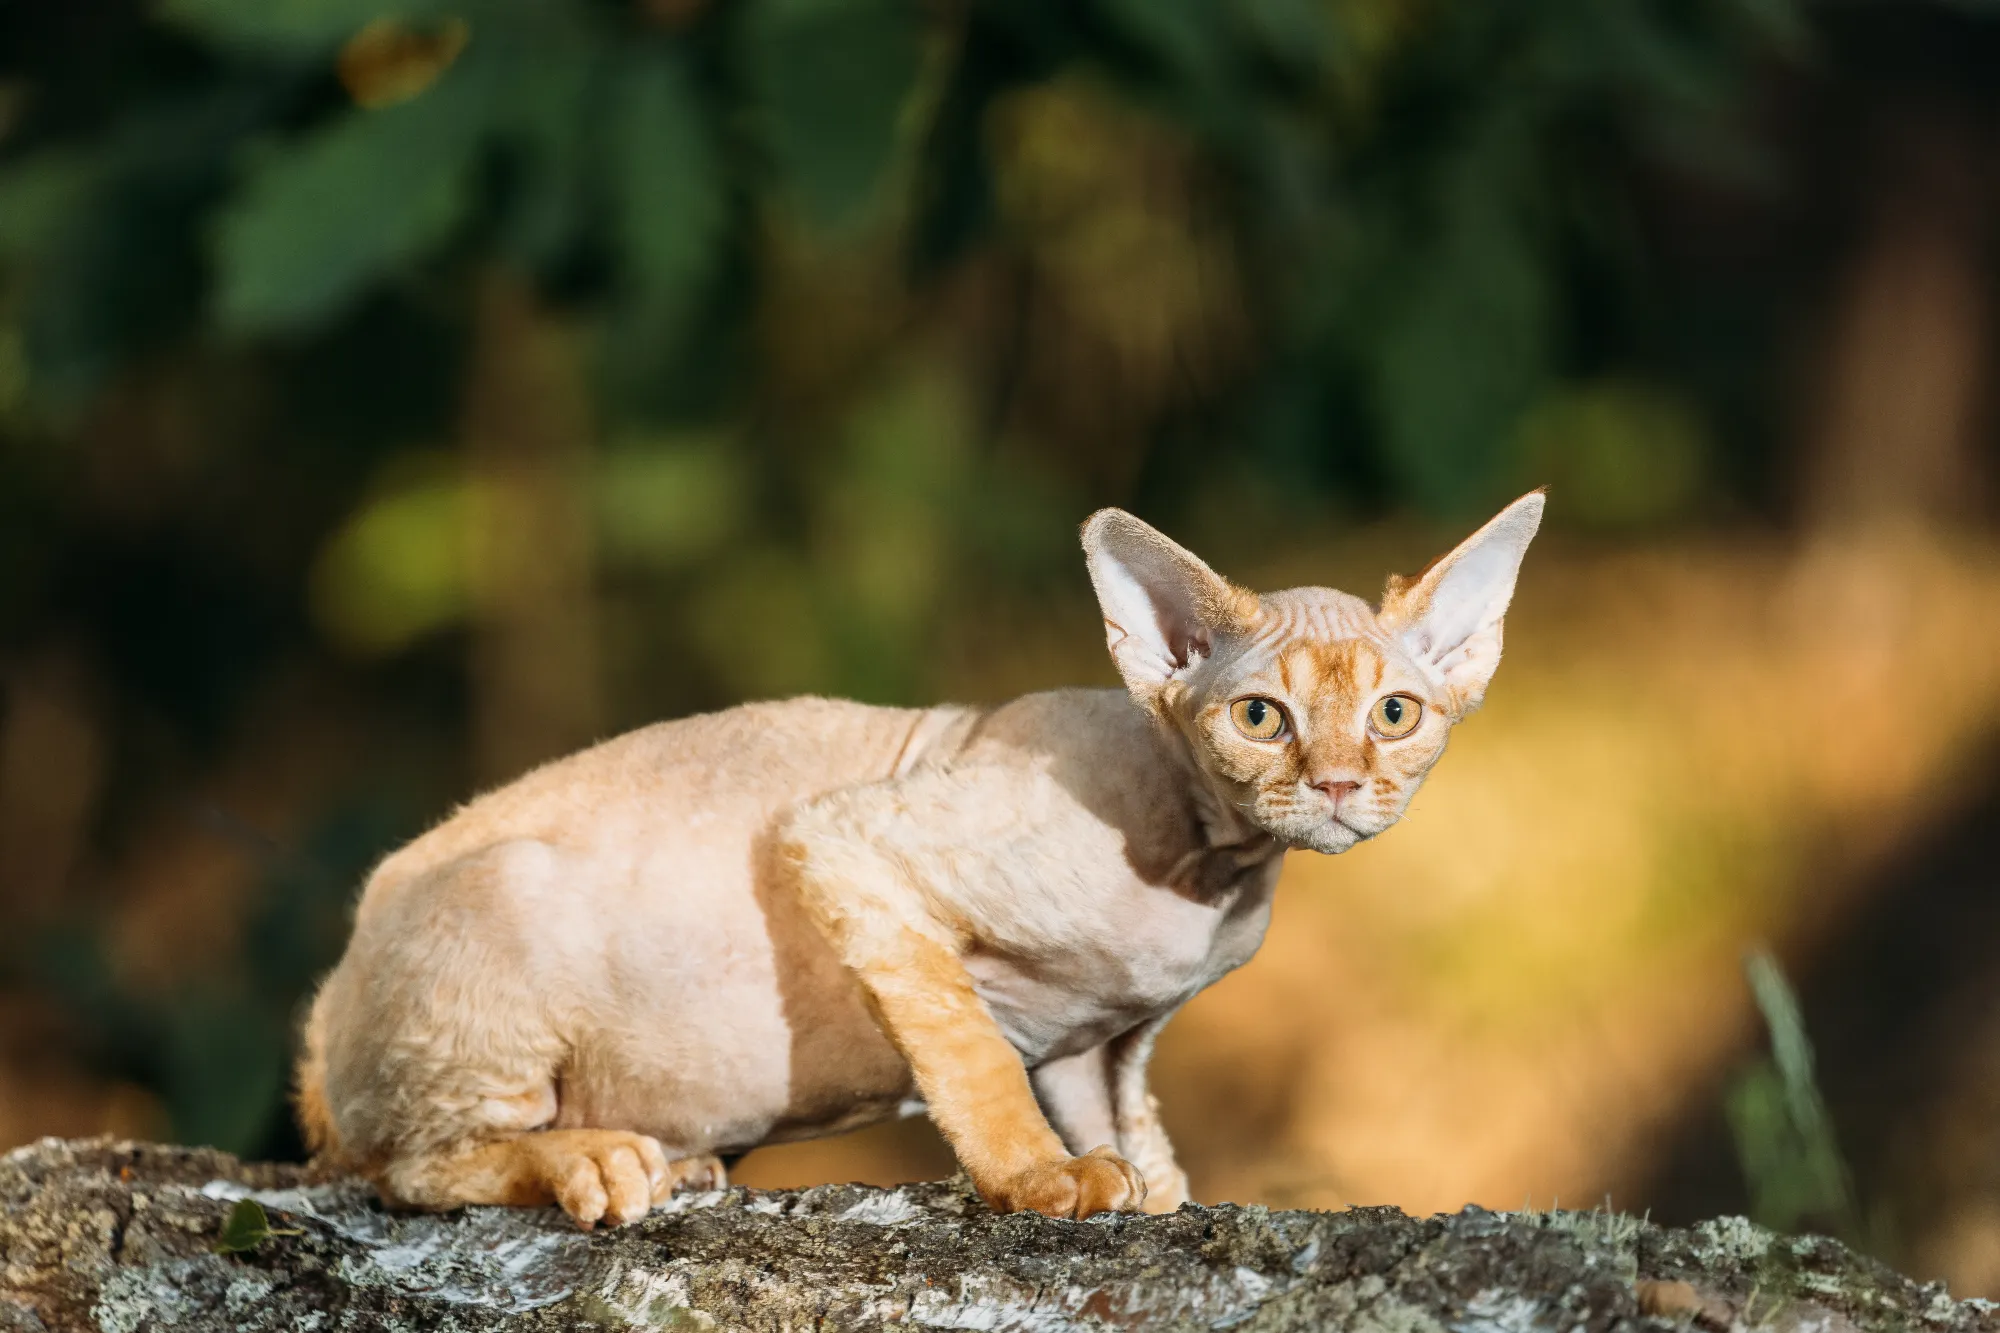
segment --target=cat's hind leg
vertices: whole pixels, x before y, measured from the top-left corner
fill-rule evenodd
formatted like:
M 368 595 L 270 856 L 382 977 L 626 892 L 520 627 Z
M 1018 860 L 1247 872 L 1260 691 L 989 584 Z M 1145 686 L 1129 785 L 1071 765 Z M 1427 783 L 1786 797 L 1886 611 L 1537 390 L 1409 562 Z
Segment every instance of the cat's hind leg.
M 1119 1151 L 1143 1173 L 1150 1187 L 1143 1208 L 1152 1213 L 1172 1212 L 1191 1199 L 1188 1178 L 1179 1163 L 1160 1118 L 1159 1105 L 1149 1089 L 1148 1066 L 1156 1038 L 1172 1016 L 1171 1012 L 1154 1018 L 1109 1043 L 1106 1052 Z
M 585 1231 L 600 1223 L 619 1225 L 637 1221 L 678 1188 L 720 1189 L 726 1181 L 722 1164 L 713 1156 L 671 1158 L 656 1138 L 627 1131 L 599 1129 L 555 1129 L 528 1132 L 452 1151 L 394 1161 L 381 1171 L 378 1185 L 389 1203 L 435 1211 L 470 1204 L 540 1206 L 555 1203 Z
M 678 1184 L 716 1181 L 721 1173 L 713 1158 L 675 1158 L 657 1139 L 621 1128 L 590 1127 L 584 1114 L 558 1128 L 561 1083 L 575 1068 L 579 1038 L 617 1008 L 605 984 L 601 932 L 565 907 L 564 889 L 584 873 L 562 849 L 531 839 L 486 846 L 401 880 L 388 862 L 364 897 L 348 952 L 315 999 L 302 1062 L 300 1104 L 324 1157 L 368 1177 L 391 1205 L 432 1210 L 470 1204 L 559 1205 L 581 1226 L 636 1221 Z

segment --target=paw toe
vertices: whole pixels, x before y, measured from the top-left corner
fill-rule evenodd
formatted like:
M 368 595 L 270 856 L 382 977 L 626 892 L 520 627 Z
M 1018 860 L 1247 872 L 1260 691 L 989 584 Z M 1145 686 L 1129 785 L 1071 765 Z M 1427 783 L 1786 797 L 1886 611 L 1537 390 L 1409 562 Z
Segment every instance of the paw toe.
M 652 1187 L 637 1143 L 620 1143 L 600 1151 L 595 1157 L 607 1202 L 603 1216 L 613 1225 L 626 1224 L 643 1218 L 651 1209 Z
M 650 1205 L 662 1202 L 671 1192 L 675 1186 L 677 1164 L 671 1161 L 658 1141 L 650 1136 L 638 1136 L 637 1142 L 645 1173 Z
M 558 1205 L 584 1230 L 590 1230 L 604 1216 L 609 1205 L 609 1200 L 598 1165 L 588 1158 L 579 1158 L 568 1164 L 556 1186 L 555 1192 Z
M 1102 1211 L 1129 1211 L 1141 1208 L 1147 1194 L 1146 1182 L 1135 1166 L 1121 1158 L 1110 1146 L 1102 1146 L 1092 1150 L 1077 1162 L 1088 1165 L 1079 1173 L 1079 1210 L 1077 1216 L 1086 1217 Z

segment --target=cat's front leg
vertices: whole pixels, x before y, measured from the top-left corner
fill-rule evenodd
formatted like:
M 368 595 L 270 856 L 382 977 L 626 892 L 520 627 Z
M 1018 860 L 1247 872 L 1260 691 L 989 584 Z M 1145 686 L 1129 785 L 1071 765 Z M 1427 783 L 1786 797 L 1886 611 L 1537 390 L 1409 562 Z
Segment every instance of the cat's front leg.
M 1146 1183 L 1139 1171 L 1106 1146 L 1072 1157 L 1040 1111 L 1021 1057 L 996 1024 L 960 959 L 961 942 L 932 908 L 920 884 L 911 881 L 912 859 L 889 844 L 851 806 L 896 797 L 873 788 L 851 789 L 796 813 L 780 841 L 784 858 L 795 871 L 801 898 L 857 980 L 882 1030 L 908 1061 L 932 1117 L 984 1199 L 999 1212 L 1029 1210 L 1052 1216 L 1082 1218 L 1101 1212 L 1137 1210 L 1146 1198 Z
M 1160 1119 L 1158 1102 L 1149 1089 L 1148 1068 L 1155 1040 L 1175 1012 L 1170 1010 L 1106 1044 L 1105 1053 L 1109 1071 L 1110 1101 L 1118 1148 L 1141 1172 L 1149 1185 L 1143 1209 L 1151 1213 L 1171 1212 L 1190 1199 L 1187 1177 L 1175 1158 L 1173 1147 Z
M 884 1030 L 909 1061 L 932 1117 L 986 1200 L 998 1211 L 1032 1210 L 1052 1216 L 1082 1218 L 1101 1212 L 1138 1210 L 1148 1190 L 1143 1176 L 1106 1142 L 1072 1157 L 1042 1114 L 1019 1056 L 994 1022 L 954 950 L 911 932 L 850 964 L 869 995 Z

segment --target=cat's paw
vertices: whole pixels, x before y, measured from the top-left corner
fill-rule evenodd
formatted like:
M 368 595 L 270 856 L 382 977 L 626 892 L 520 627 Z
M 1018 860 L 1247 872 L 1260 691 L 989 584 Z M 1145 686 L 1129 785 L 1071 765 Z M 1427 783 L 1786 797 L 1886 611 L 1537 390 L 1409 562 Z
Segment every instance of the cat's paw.
M 617 1131 L 571 1131 L 546 1147 L 547 1173 L 556 1202 L 581 1229 L 590 1230 L 601 1220 L 608 1225 L 621 1225 L 643 1219 L 654 1203 L 672 1191 L 678 1162 L 669 1162 L 659 1142 L 649 1136 Z
M 727 1171 L 721 1160 L 712 1154 L 676 1160 L 670 1163 L 667 1177 L 663 1182 L 656 1183 L 653 1198 L 655 1204 L 662 1202 L 673 1193 L 721 1190 L 727 1188 Z
M 612 1226 L 634 1223 L 676 1191 L 726 1188 L 726 1172 L 715 1156 L 697 1156 L 670 1160 L 659 1141 L 649 1136 L 622 1131 L 592 1129 L 535 1133 L 517 1141 L 536 1156 L 538 1169 L 559 1206 L 581 1229 L 590 1230 L 600 1222 Z
M 1002 1183 L 998 1189 L 987 1192 L 988 1203 L 1000 1212 L 1033 1211 L 1052 1217 L 1081 1219 L 1105 1211 L 1133 1211 L 1139 1209 L 1146 1199 L 1147 1185 L 1138 1170 L 1105 1145 L 1078 1157 L 1062 1158 L 1038 1164 Z

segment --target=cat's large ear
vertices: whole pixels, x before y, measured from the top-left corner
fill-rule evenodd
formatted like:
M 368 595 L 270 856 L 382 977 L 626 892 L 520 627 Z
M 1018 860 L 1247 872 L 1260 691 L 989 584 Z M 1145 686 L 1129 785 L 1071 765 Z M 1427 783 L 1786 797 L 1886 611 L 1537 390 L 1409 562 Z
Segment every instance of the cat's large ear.
M 1478 707 L 1502 656 L 1503 618 L 1509 605 L 1523 557 L 1538 528 L 1543 513 L 1544 495 L 1539 489 L 1513 502 L 1474 534 L 1415 578 L 1391 576 L 1378 618 L 1414 656 L 1438 670 L 1452 694 L 1456 712 L 1461 716 Z
M 1091 579 L 1103 615 L 1110 652 L 1133 697 L 1143 705 L 1153 706 L 1163 686 L 1211 651 L 1215 636 L 1243 626 L 1255 614 L 1256 598 L 1215 573 L 1204 562 L 1150 526 L 1120 509 L 1103 509 L 1092 515 L 1082 528 L 1082 542 Z

